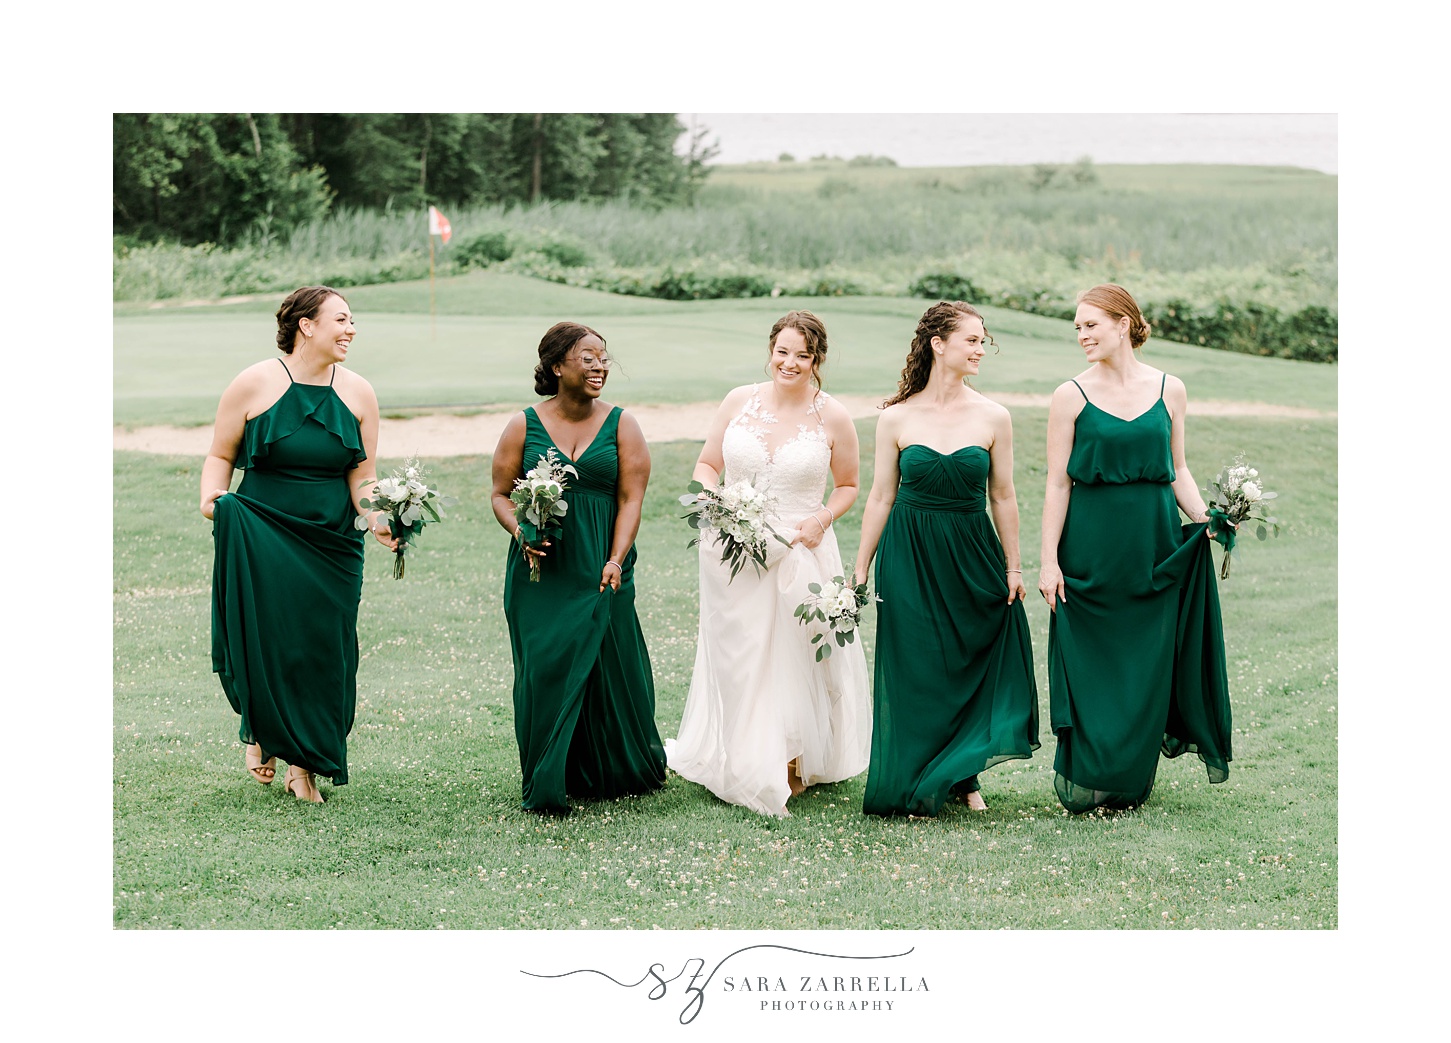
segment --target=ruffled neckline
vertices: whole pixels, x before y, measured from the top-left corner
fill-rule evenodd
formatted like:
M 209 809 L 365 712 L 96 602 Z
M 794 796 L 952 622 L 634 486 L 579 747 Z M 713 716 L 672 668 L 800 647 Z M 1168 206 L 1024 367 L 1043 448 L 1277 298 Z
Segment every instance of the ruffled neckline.
M 367 458 L 362 446 L 359 422 L 331 385 L 313 385 L 294 382 L 272 406 L 245 422 L 242 457 L 237 466 L 243 469 L 249 468 L 269 456 L 271 446 L 299 430 L 310 419 L 314 420 L 337 439 L 341 445 L 353 453 L 352 466 Z M 320 394 L 298 392 L 301 387 Z

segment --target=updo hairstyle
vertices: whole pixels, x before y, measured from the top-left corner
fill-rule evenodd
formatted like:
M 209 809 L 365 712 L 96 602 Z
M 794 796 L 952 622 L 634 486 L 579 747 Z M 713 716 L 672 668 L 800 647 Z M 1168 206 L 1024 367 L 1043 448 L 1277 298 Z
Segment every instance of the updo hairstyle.
M 772 327 L 768 340 L 768 355 L 775 350 L 777 336 L 786 328 L 796 329 L 803 337 L 807 348 L 811 355 L 811 370 L 810 381 L 820 390 L 822 386 L 820 369 L 824 364 L 828 348 L 826 329 L 823 322 L 812 312 L 804 310 L 794 310 L 781 317 Z
M 594 329 L 576 322 L 564 321 L 554 325 L 545 333 L 538 346 L 539 362 L 534 371 L 535 393 L 541 396 L 551 396 L 558 393 L 559 377 L 552 371 L 555 365 L 561 364 L 572 348 L 586 336 L 592 335 L 599 339 L 603 347 L 606 339 Z
M 1139 350 L 1151 335 L 1151 327 L 1145 320 L 1136 302 L 1126 289 L 1116 284 L 1100 284 L 1078 294 L 1076 299 L 1078 304 L 1089 304 L 1105 312 L 1116 322 L 1125 316 L 1130 320 L 1129 335 L 1132 349 Z
M 293 353 L 296 337 L 300 333 L 299 326 L 301 318 L 316 319 L 325 300 L 334 295 L 342 297 L 336 290 L 326 286 L 307 286 L 295 290 L 284 299 L 276 314 L 278 329 L 276 337 L 277 346 L 285 355 Z

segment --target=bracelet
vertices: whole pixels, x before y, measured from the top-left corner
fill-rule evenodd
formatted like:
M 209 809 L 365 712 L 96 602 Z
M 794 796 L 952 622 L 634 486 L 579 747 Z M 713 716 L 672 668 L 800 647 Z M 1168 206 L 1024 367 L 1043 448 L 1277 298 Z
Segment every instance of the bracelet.
M 818 524 L 824 538 L 826 529 L 822 524 L 817 516 L 813 515 L 813 520 L 817 520 Z
M 1006 569 L 1005 571 L 1008 573 L 1016 573 L 1021 574 L 1023 570 L 1019 569 Z
M 620 573 L 622 575 L 623 570 L 619 563 L 612 560 L 607 560 L 606 565 L 614 565 Z
M 827 506 L 820 509 L 827 509 L 830 520 L 827 524 L 822 526 L 823 534 L 825 531 L 826 527 L 834 523 L 835 519 L 834 513 Z M 817 518 L 817 513 L 813 511 L 813 518 Z

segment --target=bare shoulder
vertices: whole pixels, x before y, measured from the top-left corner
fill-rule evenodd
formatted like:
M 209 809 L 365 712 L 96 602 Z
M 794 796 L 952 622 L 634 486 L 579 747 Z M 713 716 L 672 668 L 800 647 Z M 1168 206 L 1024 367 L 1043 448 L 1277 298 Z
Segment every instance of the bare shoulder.
M 1005 421 L 1010 421 L 1010 414 L 1007 408 L 1000 403 L 979 392 L 974 389 L 970 389 L 974 397 L 970 399 L 973 408 L 981 411 L 982 415 L 988 418 L 994 423 L 999 423 Z
M 230 383 L 228 389 L 245 392 L 265 389 L 280 382 L 284 387 L 290 383 L 289 373 L 278 358 L 270 358 L 255 363 L 242 370 Z
M 852 419 L 849 411 L 839 400 L 822 391 L 817 398 L 816 408 L 824 420 L 840 423 L 851 423 Z
M 1057 404 L 1060 400 L 1066 403 L 1071 399 L 1083 400 L 1084 396 L 1080 386 L 1076 381 L 1080 381 L 1087 376 L 1087 371 L 1079 377 L 1062 382 L 1054 391 L 1051 398 L 1052 404 Z
M 368 380 L 355 372 L 342 366 L 336 366 L 335 370 L 334 385 L 339 394 L 350 403 L 355 403 L 359 406 L 377 409 L 377 398 L 373 387 Z
M 879 444 L 895 443 L 913 413 L 908 400 L 882 408 L 879 413 L 876 426 L 876 439 Z
M 753 384 L 737 386 L 725 395 L 721 403 L 721 408 L 736 407 L 744 404 L 756 391 L 757 385 Z
M 628 436 L 638 436 L 643 439 L 643 432 L 637 420 L 629 410 L 621 407 L 617 430 L 624 433 Z

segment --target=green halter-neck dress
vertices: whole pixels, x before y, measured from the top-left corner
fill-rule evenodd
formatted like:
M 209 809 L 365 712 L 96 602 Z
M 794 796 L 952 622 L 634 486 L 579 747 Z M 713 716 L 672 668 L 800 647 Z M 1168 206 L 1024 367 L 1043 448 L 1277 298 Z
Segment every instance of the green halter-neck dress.
M 241 718 L 239 736 L 243 743 L 258 742 L 265 754 L 331 779 L 335 785 L 347 784 L 346 740 L 354 721 L 358 648 L 356 628 L 363 576 L 363 534 L 353 527 L 356 516 L 347 478 L 365 457 L 357 419 L 331 386 L 292 382 L 277 403 L 246 422 L 238 466 L 246 472 L 236 492 L 217 498 L 213 517 L 212 662 L 229 702 Z

